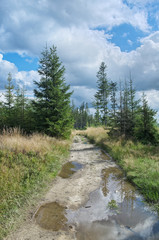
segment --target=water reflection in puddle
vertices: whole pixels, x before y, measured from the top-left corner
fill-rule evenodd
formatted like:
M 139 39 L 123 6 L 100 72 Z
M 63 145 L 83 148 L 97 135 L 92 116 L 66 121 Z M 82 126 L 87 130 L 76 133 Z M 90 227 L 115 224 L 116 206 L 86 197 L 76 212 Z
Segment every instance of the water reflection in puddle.
M 63 166 L 60 173 L 59 172 L 59 176 L 63 178 L 68 178 L 72 176 L 70 175 L 72 175 L 83 167 L 83 165 L 77 162 L 71 161 L 73 162 L 68 162 L 65 164 Z
M 115 167 L 110 167 L 102 171 L 102 183 L 100 188 L 90 194 L 90 198 L 86 205 L 75 211 L 67 210 L 67 217 L 70 224 L 77 224 L 77 239 L 82 240 L 106 240 L 113 240 L 120 239 L 118 240 L 139 239 L 148 239 L 155 240 L 159 239 L 159 220 L 155 214 L 149 210 L 149 208 L 144 204 L 141 196 L 136 193 L 135 189 L 130 183 L 126 181 L 122 172 L 119 168 Z M 113 208 L 110 207 L 112 201 L 117 207 Z
M 78 240 L 154 240 L 159 240 L 159 219 L 147 206 L 143 201 L 143 199 L 136 191 L 134 187 L 130 183 L 126 181 L 124 176 L 121 170 L 113 165 L 103 170 L 102 175 L 101 187 L 90 194 L 89 201 L 82 207 L 76 210 L 65 209 L 56 203 L 51 203 L 41 207 L 35 216 L 36 221 L 41 227 L 55 231 L 68 228 L 66 226 L 74 225 L 76 226 L 77 234 L 76 236 Z M 83 166 L 75 162 L 69 162 L 63 166 L 61 173 L 59 175 L 64 178 L 68 178 L 75 172 Z M 112 202 L 115 206 L 113 208 Z M 100 160 L 103 161 L 104 157 Z

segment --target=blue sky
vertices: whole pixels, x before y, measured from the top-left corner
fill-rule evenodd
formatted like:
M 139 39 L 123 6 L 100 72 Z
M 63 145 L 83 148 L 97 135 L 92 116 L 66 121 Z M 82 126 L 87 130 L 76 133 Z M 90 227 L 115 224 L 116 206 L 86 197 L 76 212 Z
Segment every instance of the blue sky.
M 15 64 L 18 69 L 18 71 L 24 71 L 37 70 L 38 68 L 38 59 L 37 57 L 33 57 L 27 56 L 26 55 L 22 56 L 15 52 L 7 52 L 3 54 L 3 59 Z
M 116 45 L 119 46 L 122 52 L 129 52 L 133 50 L 134 50 L 140 46 L 141 46 L 140 39 L 148 35 L 146 34 L 148 33 L 143 32 L 139 29 L 133 27 L 132 25 L 128 24 L 124 23 L 126 24 L 119 25 L 121 26 L 113 27 L 113 28 L 110 32 L 111 35 L 112 33 L 112 37 L 110 41 Z
M 33 80 L 39 80 L 39 76 L 37 72 L 40 54 L 46 44 L 57 46 L 58 54 L 66 69 L 66 82 L 69 83 L 74 91 L 73 99 L 78 106 L 83 101 L 91 103 L 96 90 L 96 74 L 102 61 L 106 63 L 108 68 L 107 73 L 109 78 L 113 81 L 118 81 L 129 77 L 130 70 L 133 77 L 135 86 L 139 94 L 145 91 L 150 104 L 154 109 L 159 110 L 159 8 L 159 0 L 99 0 L 86 0 L 66 0 L 35 0 L 31 1 L 21 0 L 1 0 L 0 17 L 0 90 L 3 92 L 8 73 L 11 72 L 14 80 L 18 84 L 24 84 L 30 93 L 33 89 Z

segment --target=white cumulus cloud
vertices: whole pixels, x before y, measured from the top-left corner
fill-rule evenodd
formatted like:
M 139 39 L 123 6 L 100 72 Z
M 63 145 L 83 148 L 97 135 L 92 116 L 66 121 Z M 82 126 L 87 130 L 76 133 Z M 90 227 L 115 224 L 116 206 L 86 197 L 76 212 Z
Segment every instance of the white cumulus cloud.
M 26 1 L 1 0 L 0 17 L 0 50 L 2 53 L 9 52 L 16 52 L 22 55 L 33 56 L 38 56 L 47 42 L 48 46 L 54 44 L 57 46 L 58 54 L 63 63 L 66 68 L 66 80 L 74 90 L 74 98 L 78 105 L 82 101 L 92 102 L 93 96 L 96 90 L 96 74 L 102 61 L 105 61 L 108 67 L 108 77 L 112 80 L 117 82 L 121 79 L 125 79 L 129 76 L 130 70 L 133 77 L 136 88 L 140 91 L 156 91 L 154 101 L 151 105 L 157 106 L 159 86 L 159 31 L 151 33 L 151 27 L 148 22 L 149 12 L 149 5 L 155 2 L 154 0 L 129 0 L 125 1 L 119 0 L 102 1 L 94 0 L 78 0 L 74 1 L 68 0 L 60 0 L 56 1 L 48 0 Z M 128 24 L 137 29 L 144 32 L 150 36 L 140 39 L 141 46 L 130 52 L 122 52 L 119 46 L 111 43 L 111 36 L 106 32 L 116 26 L 120 26 L 122 24 Z M 0 74 L 1 78 L 0 87 L 3 88 L 9 71 L 11 72 L 14 79 L 18 84 L 24 84 L 29 89 L 33 89 L 33 80 L 39 80 L 39 74 L 35 71 L 23 71 L 19 72 L 15 64 L 8 61 L 3 60 L 3 54 L 0 54 Z M 123 37 L 127 38 L 127 32 Z M 130 45 L 134 43 L 129 40 Z

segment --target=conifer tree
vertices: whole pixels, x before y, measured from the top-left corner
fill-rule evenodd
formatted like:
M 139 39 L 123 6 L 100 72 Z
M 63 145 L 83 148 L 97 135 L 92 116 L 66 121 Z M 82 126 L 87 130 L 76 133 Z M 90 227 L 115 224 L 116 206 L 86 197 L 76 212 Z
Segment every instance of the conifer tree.
M 134 87 L 133 86 L 133 81 L 131 76 L 131 72 L 130 74 L 129 85 L 129 102 L 130 114 L 129 125 L 130 131 L 129 129 L 129 133 L 132 137 L 134 135 L 135 119 L 136 118 L 137 110 L 138 109 L 140 100 L 136 100 L 136 91 Z
M 120 135 L 124 135 L 126 138 L 133 137 L 134 133 L 135 119 L 135 115 L 137 110 L 138 102 L 140 101 L 135 100 L 135 96 L 136 92 L 133 86 L 133 85 L 131 78 L 128 86 L 128 82 L 125 80 L 124 88 L 122 88 L 121 82 L 120 85 L 120 89 L 119 108 L 117 112 L 117 124 L 120 130 Z
M 83 102 L 80 106 L 80 107 L 75 108 L 74 104 L 72 104 L 72 112 L 74 120 L 74 128 L 77 129 L 84 129 L 89 126 L 89 127 L 93 125 L 94 124 L 94 120 L 93 115 L 90 114 L 88 106 L 88 103 Z
M 99 108 L 97 106 L 94 118 L 94 122 L 95 126 L 100 126 L 101 124 L 101 117 Z
M 127 139 L 128 135 L 129 137 L 130 125 L 129 127 L 130 121 L 130 115 L 129 100 L 130 95 L 129 94 L 129 90 L 128 85 L 126 80 L 125 79 L 125 84 L 123 94 L 123 133 Z
M 97 85 L 98 89 L 95 95 L 95 104 L 98 105 L 100 110 L 102 114 L 102 121 L 105 126 L 108 124 L 108 101 L 109 97 L 110 89 L 107 77 L 106 69 L 107 67 L 103 61 L 100 66 L 99 70 L 97 74 Z
M 94 97 L 95 97 L 95 101 L 92 103 L 95 108 L 96 111 L 95 112 L 94 120 L 95 126 L 100 126 L 102 124 L 101 121 L 100 106 L 99 93 L 97 92 Z
M 118 133 L 119 131 L 118 135 L 122 135 L 123 133 L 123 124 L 124 120 L 123 118 L 124 114 L 123 103 L 123 94 L 122 83 L 120 80 L 119 89 L 119 101 L 117 113 L 117 120 L 116 124 L 117 122 Z
M 18 87 L 16 90 L 14 105 L 14 116 L 16 127 L 18 127 L 22 129 L 25 129 L 25 127 L 27 124 L 26 116 L 26 112 L 27 104 L 28 100 L 25 95 L 26 90 L 25 90 L 24 86 L 21 88 Z
M 148 106 L 148 103 L 145 95 L 143 92 L 142 99 L 142 104 L 139 108 L 138 110 L 138 114 L 136 116 L 135 131 L 135 135 L 136 139 L 144 143 L 150 143 L 154 144 L 158 142 L 159 141 L 159 137 L 158 132 L 156 128 L 156 121 L 155 119 L 156 111 L 155 111 Z
M 70 130 L 72 126 L 72 119 L 70 103 L 70 97 L 73 92 L 69 92 L 70 86 L 65 83 L 64 75 L 65 69 L 59 59 L 57 55 L 57 51 L 55 45 L 48 50 L 47 46 L 42 53 L 42 56 L 39 62 L 40 63 L 38 71 L 41 76 L 40 82 L 34 82 L 37 87 L 34 92 L 36 99 L 33 103 L 34 104 L 36 121 L 38 126 L 36 127 L 38 131 L 44 132 L 52 136 L 61 137 L 68 137 L 70 134 Z
M 80 105 L 79 109 L 78 107 L 76 112 L 75 110 L 75 120 L 76 124 L 75 124 L 77 129 L 82 129 L 86 128 L 87 124 L 87 117 L 88 119 L 86 107 L 84 102 Z
M 6 91 L 4 95 L 5 99 L 5 100 L 4 104 L 6 113 L 5 112 L 6 118 L 6 119 L 5 123 L 6 127 L 12 127 L 14 126 L 13 115 L 13 109 L 14 99 L 14 95 L 13 91 L 14 89 L 14 85 L 12 83 L 12 76 L 10 72 L 8 75 L 7 81 L 7 85 L 5 85 L 5 87 Z
M 117 99 L 116 95 L 117 89 L 117 83 L 115 82 L 111 82 L 110 85 L 110 95 L 111 105 L 110 120 L 110 126 L 111 124 L 112 128 L 117 127 L 117 112 L 116 114 L 117 110 Z
M 0 130 L 2 131 L 5 125 L 6 118 L 5 114 L 5 110 L 3 102 L 1 100 L 0 105 Z

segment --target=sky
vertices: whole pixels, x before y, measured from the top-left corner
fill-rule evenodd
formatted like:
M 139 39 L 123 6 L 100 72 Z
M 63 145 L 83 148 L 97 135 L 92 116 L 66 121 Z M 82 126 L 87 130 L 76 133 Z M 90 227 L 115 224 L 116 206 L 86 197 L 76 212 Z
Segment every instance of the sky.
M 72 98 L 78 107 L 83 101 L 88 102 L 90 107 L 96 90 L 97 82 L 96 75 L 103 60 L 107 66 L 107 75 L 109 80 L 117 82 L 129 79 L 130 71 L 138 96 L 144 91 L 152 108 L 159 111 L 159 0 L 56 0 L 0 0 L 0 91 L 3 92 L 7 79 L 8 73 L 11 72 L 14 83 L 20 85 L 25 85 L 31 97 L 34 87 L 33 80 L 39 81 L 40 78 L 37 71 L 39 58 L 41 57 L 41 53 L 45 46 L 50 46 L 55 45 L 57 48 L 57 53 L 66 69 L 65 75 L 66 83 L 70 84 L 71 88 L 74 92 Z

